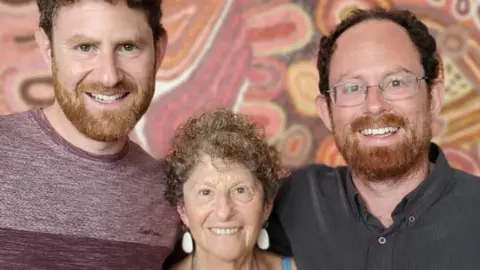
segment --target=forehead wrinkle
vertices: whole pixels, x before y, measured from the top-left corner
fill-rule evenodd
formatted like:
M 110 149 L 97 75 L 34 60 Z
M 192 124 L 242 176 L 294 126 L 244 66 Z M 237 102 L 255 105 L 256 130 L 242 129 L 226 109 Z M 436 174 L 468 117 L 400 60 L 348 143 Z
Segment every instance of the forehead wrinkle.
M 216 187 L 220 185 L 224 185 L 229 184 L 233 186 L 243 183 L 251 184 L 255 184 L 255 179 L 251 173 L 247 169 L 242 166 L 230 166 L 230 164 L 223 168 L 219 168 L 210 162 L 206 162 L 205 160 L 202 160 L 197 163 L 190 176 L 189 179 L 193 180 L 193 184 L 198 185 L 204 184 L 212 187 Z
M 106 32 L 111 36 L 119 35 L 117 39 L 139 39 L 149 31 L 151 31 L 150 27 L 143 12 L 139 10 L 129 8 L 125 5 L 116 5 L 96 3 L 89 5 L 85 4 L 91 1 L 87 1 L 82 5 L 83 1 L 67 6 L 60 7 L 57 14 L 53 28 L 58 28 L 62 25 L 68 24 L 68 33 L 77 32 L 76 34 L 82 34 L 93 38 L 100 33 L 103 35 L 96 38 L 104 38 Z M 98 25 L 98 18 L 102 18 L 112 23 Z M 97 31 L 100 27 L 104 31 Z M 119 28 L 123 31 L 118 31 Z
M 416 75 L 414 71 L 410 70 L 410 69 L 399 66 L 386 71 L 381 72 L 379 76 L 381 80 L 377 83 L 383 83 L 384 80 L 393 75 L 395 75 L 407 73 L 411 74 Z M 356 73 L 347 71 L 347 72 L 343 73 L 337 81 L 340 83 L 347 82 L 350 80 L 359 80 L 363 82 L 367 82 L 367 78 L 364 75 L 360 73 Z
M 191 171 L 187 181 L 191 179 L 196 183 L 201 182 L 218 183 L 225 182 L 225 180 L 229 181 L 231 177 L 237 177 L 239 180 L 231 182 L 242 183 L 255 182 L 256 180 L 254 175 L 243 165 L 239 163 L 235 162 L 231 162 L 217 158 L 213 158 L 204 152 L 200 152 L 195 155 L 195 164 Z
M 207 184 L 212 186 L 216 186 L 228 183 L 232 185 L 237 185 L 241 183 L 252 183 L 253 178 L 241 172 L 240 173 L 230 170 L 226 171 L 217 171 L 213 173 L 213 171 L 208 172 L 202 171 L 198 171 L 192 175 L 192 179 L 194 179 L 196 183 L 200 183 Z

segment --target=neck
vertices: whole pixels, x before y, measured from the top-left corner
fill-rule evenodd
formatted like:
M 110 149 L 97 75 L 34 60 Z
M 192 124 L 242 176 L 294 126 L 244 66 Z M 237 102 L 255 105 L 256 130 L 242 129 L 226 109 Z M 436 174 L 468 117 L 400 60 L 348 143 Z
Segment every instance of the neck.
M 67 141 L 73 145 L 93 155 L 113 155 L 119 153 L 123 148 L 126 142 L 126 139 L 113 142 L 105 142 L 97 141 L 87 137 L 76 129 L 73 125 L 66 117 L 59 105 L 56 102 L 52 105 L 42 110 L 50 124 L 57 133 Z
M 427 177 L 429 169 L 429 162 L 427 157 L 416 167 L 402 176 L 394 179 L 378 182 L 363 178 L 357 174 L 352 173 L 352 180 L 359 193 L 361 199 L 366 206 L 367 210 L 379 220 L 385 227 L 389 227 L 394 223 L 391 215 L 395 208 L 405 196 L 413 190 Z
M 223 260 L 214 255 L 207 252 L 202 251 L 201 249 L 197 249 L 192 261 L 192 265 L 191 269 L 196 270 L 201 270 L 212 269 L 212 266 L 215 266 L 214 269 L 231 270 L 257 270 L 257 263 L 255 259 L 255 251 L 250 252 L 233 260 Z

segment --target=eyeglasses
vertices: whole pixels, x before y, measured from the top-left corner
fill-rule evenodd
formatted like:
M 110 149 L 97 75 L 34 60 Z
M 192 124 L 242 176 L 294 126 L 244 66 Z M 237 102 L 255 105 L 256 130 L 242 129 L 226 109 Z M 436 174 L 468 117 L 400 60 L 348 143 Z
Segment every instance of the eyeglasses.
M 377 85 L 367 85 L 364 81 L 358 80 L 351 80 L 347 82 L 336 85 L 327 91 L 333 104 L 340 107 L 353 107 L 362 104 L 366 99 L 369 87 L 378 87 L 384 99 L 393 101 L 406 99 L 415 95 L 418 91 L 419 81 L 427 79 L 427 77 L 417 77 L 412 74 L 406 73 L 404 74 L 399 74 L 386 77 L 383 82 Z

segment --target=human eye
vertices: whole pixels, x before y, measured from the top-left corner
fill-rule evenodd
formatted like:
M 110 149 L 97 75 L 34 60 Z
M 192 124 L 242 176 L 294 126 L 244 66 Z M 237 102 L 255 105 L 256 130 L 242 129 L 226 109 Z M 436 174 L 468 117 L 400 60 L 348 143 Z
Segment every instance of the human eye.
M 197 189 L 196 189 L 194 198 L 196 202 L 202 204 L 211 202 L 215 196 L 215 191 L 210 188 L 206 187 L 202 188 L 204 187 Z
M 405 85 L 405 81 L 401 78 L 394 78 L 390 80 L 387 84 L 387 86 L 395 88 L 397 87 L 401 87 Z
M 252 199 L 253 195 L 253 189 L 247 186 L 239 186 L 232 189 L 232 196 L 240 201 L 245 202 L 247 202 Z
M 413 84 L 414 78 L 415 77 L 407 74 L 403 75 L 398 75 L 391 77 L 387 78 L 385 84 L 385 88 L 390 89 L 402 88 L 409 87 Z
M 125 43 L 127 44 L 122 44 L 119 49 L 123 51 L 129 52 L 133 51 L 138 48 L 137 47 L 135 44 L 129 43 Z
M 212 195 L 213 191 L 212 193 L 212 190 L 204 188 L 202 190 L 201 188 L 198 192 L 198 195 L 205 197 Z
M 247 188 L 245 187 L 237 187 L 233 189 L 233 191 L 239 194 L 245 194 L 247 192 Z
M 341 90 L 342 94 L 346 94 L 355 93 L 359 92 L 361 89 L 361 84 L 359 83 L 352 82 L 349 82 L 345 83 L 341 86 Z
M 89 52 L 92 48 L 93 46 L 90 44 L 80 44 L 76 46 L 75 45 L 75 49 L 76 49 L 82 52 Z

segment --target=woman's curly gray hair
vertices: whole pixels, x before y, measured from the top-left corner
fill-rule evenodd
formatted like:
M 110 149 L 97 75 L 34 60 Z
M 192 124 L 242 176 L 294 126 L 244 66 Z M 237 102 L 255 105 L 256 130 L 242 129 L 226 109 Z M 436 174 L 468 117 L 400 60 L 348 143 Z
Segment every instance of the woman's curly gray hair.
M 286 176 L 287 172 L 282 165 L 280 155 L 274 146 L 269 145 L 262 129 L 243 115 L 234 113 L 230 110 L 218 109 L 203 114 L 198 117 L 191 118 L 182 125 L 178 127 L 174 136 L 171 141 L 170 149 L 163 161 L 163 169 L 167 182 L 165 197 L 171 204 L 176 205 L 183 202 L 183 185 L 187 181 L 191 171 L 199 162 L 203 153 L 213 159 L 219 159 L 229 163 L 236 163 L 244 165 L 261 183 L 264 193 L 264 200 L 272 201 L 277 193 L 280 183 L 279 179 Z

